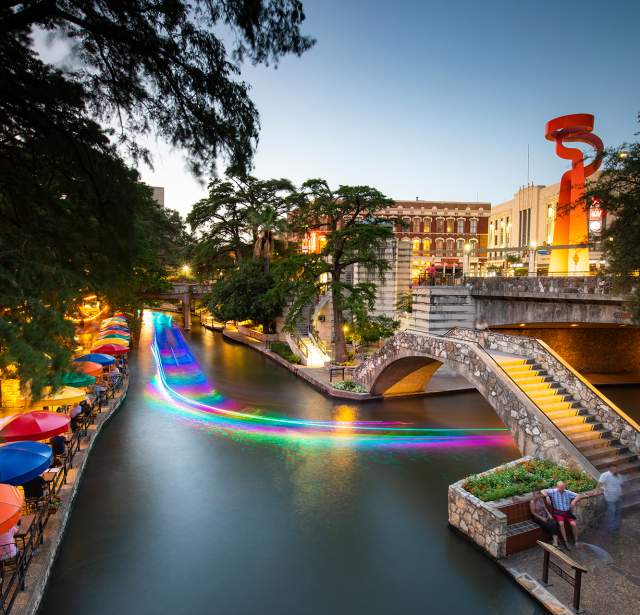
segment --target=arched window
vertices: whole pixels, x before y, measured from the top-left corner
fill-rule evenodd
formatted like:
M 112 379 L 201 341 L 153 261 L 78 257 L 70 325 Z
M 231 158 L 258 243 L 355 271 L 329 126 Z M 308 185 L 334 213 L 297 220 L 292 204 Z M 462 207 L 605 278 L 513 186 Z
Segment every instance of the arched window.
M 431 248 L 431 241 L 428 239 L 424 239 L 423 242 L 423 251 L 427 253 L 430 252 Z
M 448 218 L 446 222 L 446 232 L 449 233 L 454 233 L 454 226 L 455 222 L 454 218 Z
M 413 221 L 413 229 L 412 229 L 414 233 L 420 233 L 420 228 L 421 222 L 420 218 L 414 218 Z
M 444 219 L 440 218 L 438 218 L 436 222 L 436 225 L 437 233 L 443 233 L 444 231 Z
M 470 222 L 470 233 L 473 234 L 477 234 L 478 230 L 478 220 L 476 219 L 471 219 Z
M 441 255 L 443 254 L 444 246 L 444 241 L 442 238 L 438 238 L 437 240 L 436 238 L 436 255 L 442 256 Z
M 465 230 L 465 219 L 460 217 L 457 221 L 457 233 L 460 234 L 464 234 Z
M 432 219 L 430 218 L 424 218 L 423 221 L 423 225 L 424 231 L 422 232 L 429 233 L 433 230 L 431 229 Z
M 414 253 L 416 253 L 420 251 L 420 243 L 421 243 L 419 239 L 414 239 L 412 243 L 412 249 Z
M 455 242 L 453 238 L 448 238 L 446 241 L 446 248 L 447 256 L 452 256 L 454 251 L 455 246 Z
M 473 255 L 478 246 L 478 240 L 476 239 L 472 239 L 469 241 L 470 247 L 470 253 Z
M 464 254 L 464 247 L 465 243 L 464 239 L 460 238 L 456 240 L 456 251 L 458 256 L 460 256 Z

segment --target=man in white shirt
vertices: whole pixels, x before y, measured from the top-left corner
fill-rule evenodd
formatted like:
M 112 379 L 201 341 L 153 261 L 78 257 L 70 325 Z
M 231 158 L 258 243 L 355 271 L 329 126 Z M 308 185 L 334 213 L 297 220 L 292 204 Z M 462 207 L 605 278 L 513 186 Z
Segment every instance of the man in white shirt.
M 600 476 L 598 484 L 601 492 L 603 493 L 607 508 L 606 519 L 606 528 L 610 531 L 618 531 L 620 524 L 620 503 L 622 492 L 622 484 L 624 480 L 623 476 L 619 473 L 617 467 L 612 465 L 609 469 Z

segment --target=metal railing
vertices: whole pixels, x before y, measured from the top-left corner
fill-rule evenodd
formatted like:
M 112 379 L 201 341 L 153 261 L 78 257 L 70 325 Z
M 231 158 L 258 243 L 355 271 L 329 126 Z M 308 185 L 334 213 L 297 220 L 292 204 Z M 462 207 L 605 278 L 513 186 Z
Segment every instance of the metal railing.
M 13 543 L 6 545 L 0 545 L 0 549 L 7 548 L 16 550 L 15 556 L 0 560 L 0 614 L 9 615 L 15 602 L 19 592 L 26 590 L 26 577 L 29 566 L 40 545 L 44 544 L 44 534 L 49 517 L 56 511 L 59 501 L 58 494 L 66 482 L 69 470 L 73 467 L 74 455 L 81 450 L 81 439 L 87 437 L 89 426 L 95 422 L 96 414 L 101 412 L 102 406 L 101 400 L 97 398 L 91 407 L 91 412 L 82 414 L 77 422 L 71 438 L 66 444 L 64 454 L 54 456 L 54 467 L 58 468 L 51 479 L 47 481 L 41 496 L 25 499 L 23 514 L 20 522 L 28 523 L 28 528 L 18 526 Z M 113 382 L 112 397 L 126 385 L 126 375 Z

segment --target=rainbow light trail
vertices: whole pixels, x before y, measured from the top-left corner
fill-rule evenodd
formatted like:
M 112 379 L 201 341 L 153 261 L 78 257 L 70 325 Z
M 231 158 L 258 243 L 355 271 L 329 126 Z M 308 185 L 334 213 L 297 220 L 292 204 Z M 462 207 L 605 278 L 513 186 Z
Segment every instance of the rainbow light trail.
M 485 446 L 490 445 L 504 446 L 513 443 L 506 428 L 422 428 L 395 421 L 318 421 L 263 414 L 256 408 L 244 408 L 212 388 L 179 328 L 173 326 L 171 315 L 152 313 L 154 334 L 151 346 L 157 371 L 147 390 L 148 396 L 164 401 L 164 406 L 180 416 L 210 428 L 219 433 L 236 437 L 249 437 L 277 443 L 284 439 L 322 446 L 335 446 L 339 445 L 400 448 Z

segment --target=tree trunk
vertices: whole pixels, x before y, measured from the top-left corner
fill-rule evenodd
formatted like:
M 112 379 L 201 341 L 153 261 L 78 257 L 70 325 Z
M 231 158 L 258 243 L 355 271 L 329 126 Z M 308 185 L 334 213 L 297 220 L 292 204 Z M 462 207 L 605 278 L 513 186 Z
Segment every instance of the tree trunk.
M 332 285 L 332 291 L 333 325 L 335 356 L 335 360 L 338 364 L 347 360 L 347 352 L 345 338 L 343 328 L 343 316 L 339 298 L 340 289 L 339 285 Z

